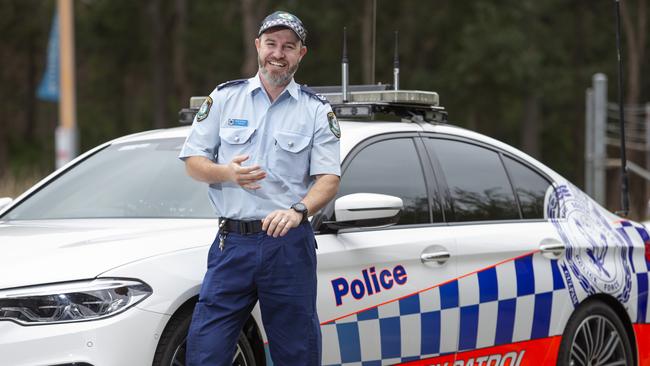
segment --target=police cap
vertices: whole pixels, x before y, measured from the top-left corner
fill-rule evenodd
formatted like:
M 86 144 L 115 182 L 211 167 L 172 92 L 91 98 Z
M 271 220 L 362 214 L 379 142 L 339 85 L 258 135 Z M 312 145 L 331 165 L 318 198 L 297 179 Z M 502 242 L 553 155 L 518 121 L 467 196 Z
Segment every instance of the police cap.
M 306 42 L 307 32 L 300 19 L 294 15 L 287 12 L 281 11 L 276 11 L 266 17 L 263 21 L 261 25 L 258 33 L 258 37 L 267 30 L 271 28 L 278 27 L 283 27 L 291 29 L 298 37 L 304 45 Z

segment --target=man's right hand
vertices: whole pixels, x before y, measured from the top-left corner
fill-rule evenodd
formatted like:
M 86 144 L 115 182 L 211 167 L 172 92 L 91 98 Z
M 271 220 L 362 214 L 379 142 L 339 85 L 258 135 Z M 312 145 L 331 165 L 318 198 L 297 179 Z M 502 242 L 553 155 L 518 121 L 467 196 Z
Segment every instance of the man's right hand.
M 240 164 L 249 159 L 249 155 L 239 155 L 234 157 L 228 165 L 230 172 L 230 181 L 234 182 L 242 187 L 246 189 L 258 189 L 262 187 L 256 182 L 265 178 L 266 176 L 266 172 L 262 170 L 260 166 L 256 165 L 244 167 Z

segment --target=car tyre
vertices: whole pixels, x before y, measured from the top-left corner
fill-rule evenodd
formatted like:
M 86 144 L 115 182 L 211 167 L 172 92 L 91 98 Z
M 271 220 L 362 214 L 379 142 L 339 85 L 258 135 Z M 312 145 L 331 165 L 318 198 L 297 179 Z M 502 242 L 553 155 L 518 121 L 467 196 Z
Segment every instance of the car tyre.
M 562 336 L 557 362 L 557 366 L 570 366 L 611 364 L 632 366 L 634 362 L 633 349 L 630 340 L 623 324 L 619 317 L 611 308 L 601 301 L 591 301 L 579 307 L 570 318 Z
M 173 317 L 168 324 L 163 333 L 158 344 L 154 358 L 153 366 L 184 366 L 186 354 L 186 339 L 192 317 L 192 311 L 185 311 Z M 243 332 L 240 332 L 235 355 L 233 362 L 233 366 L 256 366 L 254 354 L 251 344 Z

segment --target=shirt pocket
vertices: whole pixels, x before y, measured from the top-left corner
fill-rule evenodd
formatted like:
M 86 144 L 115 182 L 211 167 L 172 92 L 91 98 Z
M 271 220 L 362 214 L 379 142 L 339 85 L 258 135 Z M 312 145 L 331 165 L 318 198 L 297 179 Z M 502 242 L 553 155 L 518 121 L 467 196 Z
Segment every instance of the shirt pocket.
M 221 142 L 219 151 L 218 162 L 223 164 L 231 161 L 234 156 L 239 155 L 246 155 L 251 153 L 251 145 L 252 136 L 255 131 L 255 128 L 221 128 L 219 134 Z
M 269 165 L 273 173 L 277 176 L 284 178 L 295 178 L 291 180 L 302 180 L 305 176 L 309 174 L 308 170 L 309 166 L 309 145 L 311 140 L 311 136 L 305 135 L 300 133 L 289 131 L 284 131 L 280 130 L 274 132 L 273 136 L 275 141 L 273 151 L 273 155 Z

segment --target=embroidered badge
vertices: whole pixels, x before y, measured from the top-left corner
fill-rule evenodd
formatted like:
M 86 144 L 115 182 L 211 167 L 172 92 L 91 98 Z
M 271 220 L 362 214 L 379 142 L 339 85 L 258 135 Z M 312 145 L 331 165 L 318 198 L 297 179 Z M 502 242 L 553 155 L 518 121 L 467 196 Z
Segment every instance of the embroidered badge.
M 334 113 L 332 112 L 328 112 L 327 117 L 328 117 L 329 125 L 331 131 L 337 138 L 341 138 L 341 133 L 339 124 Z
M 294 21 L 294 17 L 290 14 L 286 13 L 279 13 L 278 16 L 279 17 L 286 20 L 293 21 Z
M 202 121 L 206 118 L 208 117 L 213 102 L 212 97 L 208 96 L 203 103 L 198 111 L 196 116 L 197 122 L 201 122 Z

